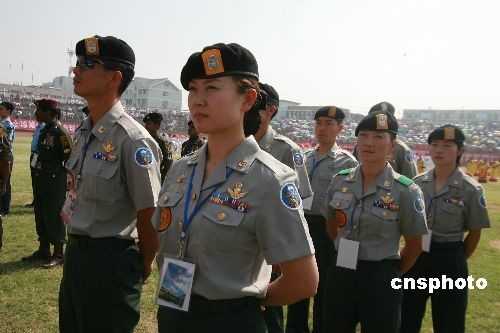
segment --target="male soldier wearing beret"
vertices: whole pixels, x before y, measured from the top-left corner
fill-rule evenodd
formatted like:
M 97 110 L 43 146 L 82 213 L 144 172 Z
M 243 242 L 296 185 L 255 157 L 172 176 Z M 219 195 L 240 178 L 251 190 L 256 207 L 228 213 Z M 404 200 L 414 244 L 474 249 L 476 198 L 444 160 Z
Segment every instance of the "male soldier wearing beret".
M 418 171 L 415 155 L 408 145 L 398 138 L 397 138 L 395 142 L 394 149 L 390 157 L 389 161 L 394 170 L 395 171 L 409 178 L 413 178 L 417 175 Z M 372 107 L 368 113 L 379 112 L 387 112 L 393 115 L 395 114 L 395 110 L 394 106 L 390 103 L 386 102 L 380 102 Z M 354 155 L 357 156 L 357 146 L 354 150 Z
M 199 135 L 191 119 L 188 122 L 188 131 L 189 139 L 182 143 L 181 150 L 181 157 L 183 157 L 192 153 L 199 149 L 204 144 L 203 140 L 199 138 Z
M 66 230 L 60 216 L 60 212 L 65 200 L 66 192 L 66 171 L 64 164 L 71 153 L 72 141 L 69 133 L 58 120 L 60 113 L 57 101 L 48 99 L 42 99 L 35 102 L 37 119 L 45 124 L 39 135 L 36 153 L 33 154 L 31 161 L 34 190 L 34 201 L 35 223 L 40 247 L 31 255 L 22 259 L 27 261 L 47 260 L 43 267 L 50 268 L 63 264 L 63 245 L 66 239 Z M 50 243 L 54 246 L 53 256 L 50 255 Z
M 74 69 L 74 92 L 87 101 L 89 114 L 75 135 L 75 146 L 66 166 L 72 177 L 69 194 L 62 212 L 67 223 L 69 243 L 67 247 L 59 301 L 59 324 L 61 332 L 81 333 L 86 332 L 132 332 L 139 321 L 140 313 L 139 308 L 142 285 L 151 272 L 151 267 L 158 244 L 157 236 L 150 222 L 156 204 L 160 187 L 160 148 L 145 128 L 125 112 L 119 98 L 134 76 L 135 56 L 131 47 L 124 41 L 112 36 L 103 37 L 94 36 L 80 41 L 76 44 L 77 65 Z
M 173 160 L 172 153 L 172 149 L 170 143 L 166 142 L 158 136 L 158 131 L 162 122 L 163 118 L 158 112 L 153 112 L 146 115 L 143 120 L 145 127 L 158 144 L 161 150 L 162 154 L 162 159 L 160 167 L 161 177 L 161 182 L 163 183 L 165 177 L 171 165 Z
M 337 137 L 344 128 L 345 113 L 342 109 L 334 106 L 325 106 L 317 110 L 314 117 L 315 125 L 315 138 L 318 145 L 315 149 L 306 152 L 306 164 L 312 188 L 314 193 L 310 204 L 304 203 L 304 211 L 316 252 L 315 254 L 320 276 L 319 292 L 314 296 L 313 321 L 313 333 L 322 332 L 321 290 L 324 286 L 322 281 L 326 281 L 326 276 L 334 247 L 325 230 L 325 220 L 321 214 L 321 208 L 325 201 L 327 188 L 334 175 L 345 169 L 356 167 L 358 163 L 351 153 L 339 147 L 336 142 Z M 286 333 L 298 333 L 309 332 L 308 324 L 309 308 L 309 298 L 288 307 Z

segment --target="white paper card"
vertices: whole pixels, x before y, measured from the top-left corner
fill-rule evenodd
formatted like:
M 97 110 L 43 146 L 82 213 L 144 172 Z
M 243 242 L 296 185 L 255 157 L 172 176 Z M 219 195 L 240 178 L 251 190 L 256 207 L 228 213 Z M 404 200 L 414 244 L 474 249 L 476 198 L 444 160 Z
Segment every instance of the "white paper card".
M 314 192 L 312 195 L 307 198 L 306 198 L 302 200 L 303 204 L 303 209 L 306 210 L 311 210 L 314 196 Z
M 356 270 L 357 266 L 359 246 L 359 242 L 350 240 L 344 238 L 340 238 L 338 248 L 338 252 L 336 265 L 339 267 L 342 267 L 354 270 Z
M 430 248 L 432 235 L 432 230 L 429 229 L 428 232 L 428 234 L 422 236 L 422 249 L 423 251 L 428 253 L 430 252 Z
M 160 284 L 158 290 L 157 304 L 184 311 L 188 311 L 189 307 L 192 286 L 194 277 L 195 265 L 191 263 L 171 258 L 165 258 L 161 273 Z

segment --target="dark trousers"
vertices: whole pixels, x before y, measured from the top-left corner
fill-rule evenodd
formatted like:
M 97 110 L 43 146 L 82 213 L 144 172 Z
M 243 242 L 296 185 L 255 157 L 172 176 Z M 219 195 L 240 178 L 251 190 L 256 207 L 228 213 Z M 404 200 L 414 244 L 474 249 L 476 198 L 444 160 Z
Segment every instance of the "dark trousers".
M 11 178 L 13 163 L 13 158 L 10 162 L 9 169 L 9 175 L 7 179 L 6 180 L 5 188 L 5 192 L 0 195 L 0 214 L 9 214 L 10 212 L 11 198 Z
M 267 327 L 268 333 L 284 333 L 284 321 L 283 306 L 266 306 L 263 315 Z M 279 277 L 281 273 L 272 273 L 271 281 L 273 281 Z
M 319 275 L 319 280 L 318 291 L 314 298 L 313 311 L 313 333 L 322 333 L 322 312 L 321 308 L 322 296 L 322 289 L 326 280 L 328 269 L 330 265 L 332 253 L 334 252 L 334 247 L 333 243 L 327 235 L 325 225 L 325 221 L 322 216 L 314 215 L 306 215 L 305 217 L 308 223 L 309 230 L 315 249 L 315 256 L 318 267 Z M 288 306 L 286 333 L 309 333 L 308 319 L 309 315 L 309 308 L 310 300 L 306 299 Z
M 431 294 L 426 290 L 405 290 L 403 300 L 401 333 L 416 333 L 420 332 L 422 322 L 425 312 L 427 300 L 431 297 L 432 310 L 433 328 L 435 333 L 461 333 L 465 332 L 465 319 L 468 296 L 468 292 L 467 287 L 461 290 L 455 288 L 452 290 L 436 290 Z M 460 278 L 467 279 L 468 275 L 468 269 L 464 251 L 464 247 L 463 242 L 441 243 L 436 243 L 432 242 L 430 253 L 425 253 L 421 254 L 416 263 L 409 272 L 404 275 L 405 279 L 410 277 L 415 279 L 422 278 L 437 278 L 441 281 L 443 275 L 454 280 Z
M 361 323 L 361 333 L 399 333 L 402 298 L 402 290 L 392 290 L 391 285 L 391 279 L 401 277 L 399 270 L 399 260 L 365 261 L 358 261 L 357 270 L 352 270 L 336 266 L 336 256 L 334 254 L 327 278 L 327 285 L 324 289 L 323 307 L 324 323 L 323 332 L 332 333 L 355 333 L 357 324 Z
M 140 313 L 139 309 L 144 273 L 143 259 L 134 241 L 115 238 L 108 238 L 94 239 L 84 236 L 74 236 L 70 235 L 64 262 L 63 275 L 60 286 L 59 299 L 59 327 L 61 333 L 132 333 L 140 318 Z
M 34 207 L 36 228 L 40 243 L 44 245 L 48 243 L 57 244 L 65 243 L 65 226 L 60 216 L 60 212 L 64 203 L 66 194 L 66 173 L 64 170 L 53 173 L 45 172 L 38 170 L 34 170 L 34 182 L 35 184 L 33 188 L 35 194 Z
M 188 312 L 181 311 L 162 306 L 159 306 L 157 316 L 159 333 L 210 333 L 214 332 L 221 333 L 267 333 L 265 321 L 257 299 L 252 297 L 247 297 L 239 299 L 223 300 L 218 300 L 212 301 L 197 295 L 192 295 Z

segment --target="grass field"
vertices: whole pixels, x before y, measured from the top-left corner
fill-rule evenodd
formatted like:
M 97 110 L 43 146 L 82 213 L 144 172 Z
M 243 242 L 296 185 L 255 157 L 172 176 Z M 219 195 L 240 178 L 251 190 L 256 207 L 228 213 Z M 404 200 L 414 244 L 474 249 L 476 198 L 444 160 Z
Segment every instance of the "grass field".
M 21 257 L 28 255 L 37 248 L 33 211 L 22 206 L 32 200 L 31 183 L 28 167 L 30 136 L 20 134 L 17 138 L 15 149 L 15 162 L 12 183 L 13 199 L 11 213 L 4 221 L 4 247 L 0 254 L 0 333 L 54 332 L 58 332 L 58 291 L 62 268 L 47 270 L 21 262 Z M 478 250 L 469 262 L 470 274 L 477 278 L 484 277 L 488 282 L 488 287 L 484 290 L 474 290 L 470 292 L 467 322 L 467 332 L 482 333 L 500 333 L 500 183 L 486 185 L 486 190 L 492 224 L 492 228 L 485 231 Z M 142 298 L 142 317 L 136 332 L 156 332 L 156 308 L 153 295 L 156 289 L 157 273 L 155 272 L 145 286 Z M 423 332 L 432 332 L 428 311 Z

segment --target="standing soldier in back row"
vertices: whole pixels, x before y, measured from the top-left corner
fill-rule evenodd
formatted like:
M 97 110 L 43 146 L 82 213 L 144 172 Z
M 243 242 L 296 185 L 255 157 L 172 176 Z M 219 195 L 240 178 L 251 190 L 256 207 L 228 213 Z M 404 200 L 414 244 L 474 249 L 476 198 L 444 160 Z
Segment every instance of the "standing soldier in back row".
M 194 125 L 192 120 L 188 120 L 188 131 L 189 139 L 182 143 L 181 150 L 181 157 L 188 155 L 197 150 L 204 144 L 203 140 L 199 137 L 199 134 L 197 130 Z
M 311 200 L 304 200 L 304 210 L 310 233 L 313 241 L 320 279 L 318 288 L 319 292 L 314 296 L 313 321 L 313 333 L 323 332 L 322 325 L 323 320 L 321 307 L 322 299 L 322 290 L 334 248 L 332 243 L 326 232 L 325 225 L 325 220 L 321 214 L 321 209 L 326 199 L 326 191 L 329 184 L 335 174 L 344 169 L 354 168 L 359 164 L 351 153 L 339 147 L 336 142 L 337 137 L 344 128 L 345 114 L 342 109 L 332 106 L 325 106 L 316 111 L 314 118 L 315 122 L 315 138 L 318 145 L 315 149 L 306 152 L 307 169 L 314 194 Z M 309 298 L 288 307 L 286 333 L 299 333 L 308 332 Z
M 50 268 L 63 264 L 63 247 L 66 237 L 66 230 L 60 216 L 60 212 L 65 200 L 67 175 L 64 165 L 71 152 L 72 141 L 70 135 L 58 120 L 60 113 L 57 101 L 46 99 L 35 101 L 37 118 L 45 124 L 39 135 L 37 153 L 32 157 L 33 174 L 35 186 L 34 206 L 36 229 L 39 239 L 39 248 L 31 256 L 23 258 L 23 260 L 47 260 L 43 267 Z M 51 257 L 50 253 L 50 243 L 55 248 Z
M 297 175 L 299 192 L 302 198 L 310 197 L 312 192 L 311 187 L 305 166 L 303 154 L 300 148 L 297 144 L 287 137 L 276 133 L 270 124 L 272 120 L 277 114 L 279 105 L 279 96 L 277 91 L 271 85 L 263 83 L 259 83 L 260 91 L 260 101 L 253 106 L 259 108 L 260 123 L 256 133 L 254 135 L 261 149 L 267 152 L 279 161 L 285 164 L 296 171 Z M 273 333 L 284 332 L 283 312 L 281 307 L 272 307 L 267 307 L 264 314 L 269 333 Z M 272 280 L 276 279 L 279 275 L 279 272 L 273 271 Z
M 165 141 L 159 137 L 158 132 L 160 128 L 161 123 L 163 119 L 162 115 L 156 112 L 153 112 L 146 115 L 143 120 L 145 127 L 158 144 L 161 150 L 162 154 L 162 158 L 160 167 L 161 177 L 161 182 L 163 183 L 165 177 L 173 161 L 171 144 Z
M 398 138 L 397 137 L 394 143 L 394 148 L 389 156 L 390 156 L 389 161 L 394 171 L 409 178 L 412 178 L 416 176 L 418 172 L 418 169 L 414 152 L 409 148 L 407 144 Z M 387 112 L 394 116 L 395 114 L 395 110 L 394 106 L 390 103 L 386 102 L 382 102 L 375 105 L 369 110 L 369 114 L 375 112 Z M 354 150 L 354 155 L 358 158 L 357 145 Z

